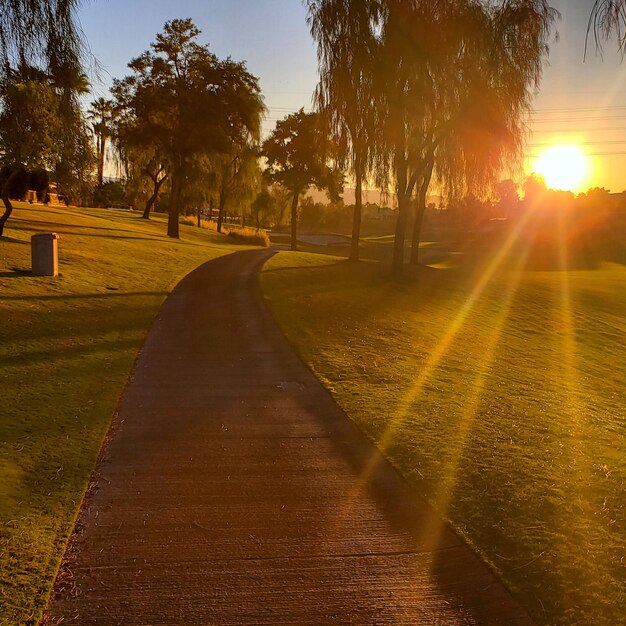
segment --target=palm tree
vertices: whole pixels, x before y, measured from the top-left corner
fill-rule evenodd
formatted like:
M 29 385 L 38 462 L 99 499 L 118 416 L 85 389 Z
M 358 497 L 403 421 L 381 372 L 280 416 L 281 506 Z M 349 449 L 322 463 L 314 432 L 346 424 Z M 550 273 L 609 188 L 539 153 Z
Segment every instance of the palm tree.
M 87 117 L 91 122 L 94 134 L 96 138 L 96 147 L 98 162 L 97 176 L 98 188 L 101 189 L 103 185 L 103 176 L 106 153 L 106 146 L 108 138 L 111 136 L 111 124 L 113 113 L 113 101 L 100 97 L 91 102 L 90 108 L 87 112 Z

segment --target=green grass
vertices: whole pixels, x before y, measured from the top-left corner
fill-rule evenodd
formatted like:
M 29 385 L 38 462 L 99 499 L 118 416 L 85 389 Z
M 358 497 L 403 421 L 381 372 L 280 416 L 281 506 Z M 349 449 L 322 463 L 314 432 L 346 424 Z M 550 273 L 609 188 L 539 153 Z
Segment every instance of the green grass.
M 240 249 L 224 236 L 182 225 L 180 242 L 165 238 L 165 223 L 159 218 L 146 222 L 131 214 L 93 209 L 51 208 L 18 204 L 0 243 L 0 486 L 0 625 L 32 624 L 38 622 L 104 436 L 135 357 L 162 301 L 183 275 L 209 259 Z M 40 230 L 59 233 L 60 278 L 30 277 L 30 236 Z
M 497 573 L 540 624 L 613 626 L 623 622 L 626 603 L 626 399 L 624 394 L 626 351 L 626 266 L 605 264 L 595 271 L 543 272 L 515 271 L 510 262 L 498 269 L 485 258 L 470 270 L 425 268 L 403 281 L 391 281 L 387 266 L 377 263 L 350 264 L 339 258 L 306 253 L 281 252 L 266 265 L 261 284 L 271 309 L 294 346 L 351 417 L 413 485 L 417 493 L 431 502 Z

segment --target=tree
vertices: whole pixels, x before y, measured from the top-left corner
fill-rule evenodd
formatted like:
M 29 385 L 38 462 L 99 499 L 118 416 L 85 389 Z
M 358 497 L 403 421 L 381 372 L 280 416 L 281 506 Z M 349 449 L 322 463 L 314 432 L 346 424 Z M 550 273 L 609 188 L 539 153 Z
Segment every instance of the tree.
M 382 9 L 379 2 L 356 0 L 308 0 L 308 20 L 312 35 L 317 42 L 320 80 L 315 95 L 316 102 L 338 149 L 339 164 L 353 174 L 355 181 L 355 198 L 350 259 L 355 261 L 359 259 L 359 246 L 362 212 L 362 194 L 363 182 L 371 166 L 376 145 L 375 134 L 376 121 L 375 116 L 373 77 L 375 69 L 371 61 L 377 57 L 378 40 L 374 31 Z
M 71 196 L 74 191 L 73 182 L 88 174 L 91 163 L 91 157 L 86 130 L 81 118 L 81 113 L 75 98 L 69 96 L 65 87 L 57 85 L 50 75 L 39 68 L 22 63 L 17 69 L 5 68 L 0 87 L 0 152 L 6 165 L 10 165 L 12 174 L 5 179 L 0 194 L 6 209 L 0 220 L 0 237 L 13 210 L 10 195 L 13 178 L 22 167 L 28 170 L 41 169 L 53 172 L 64 187 L 64 191 Z
M 146 202 L 142 215 L 143 219 L 150 219 L 150 213 L 156 206 L 161 188 L 168 178 L 168 174 L 164 165 L 156 159 L 151 159 L 147 165 L 141 171 L 147 176 L 148 176 L 152 183 L 152 191 Z
M 192 162 L 203 155 L 229 152 L 234 138 L 245 135 L 257 138 L 264 109 L 257 79 L 246 71 L 245 65 L 231 60 L 221 61 L 205 46 L 198 44 L 196 40 L 200 32 L 190 19 L 168 21 L 149 50 L 129 63 L 132 75 L 122 80 L 115 80 L 113 91 L 117 109 L 121 112 L 126 139 L 135 146 L 153 149 L 161 162 L 167 164 L 171 185 L 168 236 L 177 238 L 179 234 L 178 218 Z
M 0 74 L 4 75 L 9 67 L 26 64 L 35 65 L 46 71 L 56 83 L 72 90 L 71 79 L 82 66 L 82 37 L 75 18 L 75 12 L 81 0 L 0 0 Z
M 543 0 L 504 0 L 497 4 L 472 0 L 432 2 L 424 0 L 386 0 L 380 26 L 381 45 L 377 91 L 385 156 L 379 167 L 379 178 L 384 185 L 393 180 L 398 201 L 398 209 L 393 260 L 394 274 L 402 273 L 406 232 L 412 196 L 417 196 L 412 242 L 412 262 L 417 264 L 421 228 L 429 185 L 434 173 L 452 195 L 458 196 L 472 192 L 483 193 L 504 165 L 515 161 L 520 156 L 524 130 L 523 117 L 531 104 L 532 90 L 540 80 L 550 29 L 558 14 Z
M 98 188 L 102 188 L 106 153 L 106 148 L 107 142 L 112 132 L 111 127 L 113 111 L 113 101 L 100 97 L 91 102 L 90 108 L 87 112 L 88 119 L 91 121 L 93 131 L 96 138 L 96 151 L 98 160 L 97 177 L 97 182 Z
M 593 0 L 592 7 L 587 29 L 587 39 L 590 32 L 593 31 L 597 50 L 601 48 L 601 39 L 607 39 L 614 35 L 617 37 L 620 49 L 623 54 L 626 50 L 626 0 Z M 587 48 L 587 41 L 585 44 L 585 52 Z
M 516 182 L 510 179 L 506 179 L 499 182 L 495 185 L 495 190 L 501 215 L 507 217 L 514 215 L 519 202 L 518 185 Z
M 263 154 L 267 161 L 267 176 L 271 182 L 280 184 L 288 190 L 291 197 L 291 249 L 295 251 L 297 247 L 297 220 L 299 199 L 312 185 L 321 190 L 327 189 L 332 197 L 337 197 L 341 190 L 343 178 L 339 170 L 328 165 L 328 144 L 321 127 L 318 113 L 305 113 L 303 109 L 277 122 L 275 129 L 263 145 Z
M 277 211 L 277 200 L 266 187 L 258 193 L 251 205 L 251 214 L 256 228 L 259 229 L 263 226 L 269 227 Z
M 45 74 L 63 95 L 65 104 L 56 110 L 63 119 L 68 139 L 74 129 L 81 133 L 80 125 L 77 129 L 72 125 L 76 122 L 76 102 L 74 98 L 78 86 L 76 78 L 82 74 L 82 40 L 74 14 L 80 0 L 0 0 L 0 81 L 4 90 L 15 78 L 15 71 L 20 72 L 27 66 L 36 68 Z M 11 182 L 10 177 L 5 182 L 1 194 L 6 209 L 0 220 L 0 237 L 12 211 L 8 192 Z M 3 102 L 2 107 L 5 112 L 7 104 Z M 13 157 L 5 153 L 5 159 Z
M 257 148 L 249 145 L 233 142 L 231 151 L 218 155 L 218 164 L 216 174 L 218 185 L 218 212 L 217 231 L 222 233 L 222 225 L 224 221 L 226 209 L 237 204 L 241 207 L 252 202 L 259 188 L 261 177 L 261 172 L 258 161 L 259 153 Z

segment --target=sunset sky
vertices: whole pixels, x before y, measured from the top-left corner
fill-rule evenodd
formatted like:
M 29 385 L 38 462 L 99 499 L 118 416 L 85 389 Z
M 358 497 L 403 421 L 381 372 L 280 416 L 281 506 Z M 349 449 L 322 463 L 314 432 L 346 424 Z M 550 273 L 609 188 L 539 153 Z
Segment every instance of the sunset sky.
M 266 132 L 273 127 L 276 120 L 302 106 L 311 108 L 311 96 L 317 80 L 315 49 L 305 22 L 305 10 L 300 0 L 178 0 L 175 4 L 167 0 L 96 0 L 85 4 L 80 12 L 80 19 L 92 52 L 102 65 L 101 84 L 94 85 L 96 91 L 105 95 L 112 78 L 125 75 L 127 62 L 145 50 L 168 18 L 191 17 L 203 32 L 201 37 L 220 57 L 231 56 L 236 60 L 246 60 L 250 71 L 259 77 L 269 113 L 265 126 Z M 526 169 L 529 173 L 535 166 L 536 158 L 551 146 L 575 146 L 588 158 L 589 174 L 576 191 L 593 186 L 603 186 L 613 191 L 624 191 L 626 187 L 626 62 L 623 62 L 614 42 L 606 44 L 603 58 L 597 55 L 592 37 L 586 61 L 584 57 L 585 32 L 592 0 L 553 0 L 552 5 L 562 13 L 562 20 L 558 23 L 559 41 L 552 44 L 550 59 L 532 117 Z

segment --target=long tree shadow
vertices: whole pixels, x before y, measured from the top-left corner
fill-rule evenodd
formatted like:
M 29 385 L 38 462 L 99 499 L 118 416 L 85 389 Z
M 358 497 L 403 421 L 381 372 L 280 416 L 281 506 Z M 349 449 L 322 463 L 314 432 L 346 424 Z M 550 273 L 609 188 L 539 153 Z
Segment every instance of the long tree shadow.
M 106 293 L 67 294 L 51 295 L 39 295 L 11 296 L 3 297 L 4 300 L 12 300 L 16 301 L 29 300 L 39 301 L 54 300 L 71 300 L 94 299 L 106 299 L 114 297 L 122 298 L 125 297 L 164 296 L 169 295 L 168 291 L 125 292 L 117 292 L 112 290 Z
M 0 242 L 13 243 L 21 244 L 24 245 L 28 245 L 29 243 L 28 241 L 15 238 L 11 237 L 5 235 L 5 236 L 0 237 Z
M 19 268 L 13 267 L 8 270 L 0 272 L 0 278 L 16 278 L 28 276 L 32 276 L 32 270 L 29 268 Z M 5 299 L 11 299 L 9 298 L 2 298 Z

